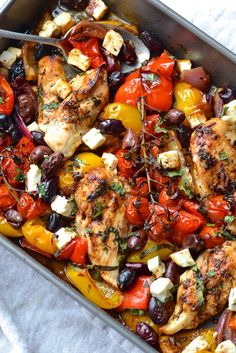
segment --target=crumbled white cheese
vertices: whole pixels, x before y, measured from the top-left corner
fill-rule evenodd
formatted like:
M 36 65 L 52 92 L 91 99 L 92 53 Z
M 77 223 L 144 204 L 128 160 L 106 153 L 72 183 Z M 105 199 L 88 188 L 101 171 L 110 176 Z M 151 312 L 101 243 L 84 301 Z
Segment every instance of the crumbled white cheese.
M 53 19 L 54 23 L 59 27 L 62 34 L 65 34 L 71 27 L 75 25 L 75 20 L 74 20 L 69 12 L 62 12 Z
M 70 200 L 69 200 L 63 196 L 57 195 L 51 204 L 51 209 L 59 214 L 64 216 L 66 217 L 70 217 L 73 209 L 74 207 L 74 202 L 73 202 Z
M 231 340 L 227 340 L 222 342 L 216 347 L 215 353 L 236 353 L 236 346 Z
M 173 288 L 173 284 L 169 278 L 166 278 L 162 277 L 155 280 L 155 281 L 151 283 L 150 289 L 151 295 L 157 298 L 157 299 L 163 303 L 171 296 L 170 290 Z
M 21 57 L 22 53 L 22 50 L 19 48 L 13 47 L 9 47 L 7 50 L 11 53 L 16 55 L 17 58 Z
M 105 166 L 108 170 L 116 171 L 117 166 L 118 162 L 118 160 L 114 154 L 110 153 L 103 153 L 101 159 L 102 157 L 102 160 Z
M 183 353 L 195 353 L 200 352 L 204 350 L 210 349 L 210 345 L 209 344 L 205 339 L 203 336 L 199 336 L 193 340 L 190 344 L 188 344 L 182 352 Z
M 221 117 L 222 120 L 226 122 L 230 125 L 236 125 L 236 116 L 229 116 L 225 115 Z
M 195 262 L 190 253 L 189 249 L 184 249 L 170 255 L 171 258 L 173 262 L 175 262 L 178 266 L 183 267 L 187 267 L 195 265 Z
M 55 83 L 50 89 L 51 92 L 55 94 L 62 99 L 64 99 L 72 92 L 71 87 L 68 82 L 60 78 L 55 82 Z
M 176 63 L 177 65 L 177 69 L 180 73 L 186 70 L 190 70 L 192 67 L 192 65 L 191 60 L 185 59 L 180 59 L 182 60 L 177 60 Z
M 188 121 L 192 129 L 194 129 L 199 125 L 207 121 L 206 117 L 205 116 L 202 112 L 197 112 L 197 111 L 193 113 L 186 116 L 186 118 Z
M 17 58 L 16 54 L 13 53 L 7 50 L 6 50 L 2 52 L 0 56 L 0 62 L 5 68 L 10 69 L 14 62 L 15 62 Z
M 31 123 L 32 124 L 27 125 L 27 129 L 31 132 L 32 131 L 41 131 L 37 122 L 35 121 Z
M 101 0 L 90 0 L 89 3 L 89 4 L 86 9 L 86 11 L 88 15 L 93 17 L 97 20 L 101 20 L 108 11 L 108 8 L 106 4 Z
M 164 152 L 159 154 L 157 157 L 157 162 L 162 168 L 167 169 L 174 169 L 179 167 L 180 165 L 180 163 L 178 151 L 174 150 L 172 150 L 170 151 Z
M 156 277 L 160 277 L 164 274 L 165 270 L 165 264 L 161 261 L 160 256 L 155 256 L 147 261 L 147 265 L 150 272 L 154 273 Z
M 42 174 L 40 169 L 36 164 L 32 164 L 31 163 L 30 168 L 26 175 L 25 181 L 26 187 L 26 191 L 29 192 L 34 192 L 38 190 L 38 186 L 41 182 L 41 178 Z
M 87 56 L 82 53 L 79 49 L 75 48 L 69 52 L 68 60 L 68 64 L 74 65 L 75 66 L 83 71 L 85 71 L 89 69 L 91 63 L 91 59 Z
M 90 149 L 95 150 L 106 142 L 106 137 L 102 134 L 101 134 L 100 130 L 99 130 L 95 128 L 91 128 L 82 138 L 82 140 Z
M 224 105 L 224 109 L 223 107 L 225 113 L 224 114 L 224 115 L 229 116 L 236 117 L 236 99 Z
M 228 308 L 232 311 L 236 312 L 236 287 L 235 287 L 231 289 L 228 301 Z
M 107 52 L 114 55 L 114 56 L 118 56 L 119 53 L 124 43 L 123 37 L 117 32 L 113 30 L 109 30 L 106 34 L 104 38 L 103 43 L 102 45 L 104 49 L 106 49 Z
M 42 29 L 39 33 L 39 36 L 44 37 L 52 37 L 58 35 L 60 33 L 60 29 L 59 28 L 55 23 L 55 22 L 51 20 L 48 20 L 43 24 Z
M 72 229 L 62 227 L 64 228 L 60 228 L 55 234 L 56 235 L 55 240 L 56 245 L 59 250 L 60 250 L 66 246 L 70 241 L 76 237 L 77 237 L 77 233 Z

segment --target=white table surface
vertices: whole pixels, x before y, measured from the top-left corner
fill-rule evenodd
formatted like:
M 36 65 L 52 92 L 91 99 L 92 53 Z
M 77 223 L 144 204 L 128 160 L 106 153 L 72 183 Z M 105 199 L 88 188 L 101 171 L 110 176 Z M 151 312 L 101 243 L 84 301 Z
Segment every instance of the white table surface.
M 0 353 L 7 353 L 115 353 L 121 353 L 126 352 L 141 353 L 141 351 L 125 340 L 99 320 L 95 318 L 72 299 L 63 293 L 33 270 L 0 246 L 0 336 Z M 181 0 L 162 0 L 165 4 L 169 6 L 231 50 L 236 52 L 236 42 L 235 38 L 236 30 L 236 0 L 193 0 L 189 1 Z M 0 0 L 0 4 L 5 1 Z

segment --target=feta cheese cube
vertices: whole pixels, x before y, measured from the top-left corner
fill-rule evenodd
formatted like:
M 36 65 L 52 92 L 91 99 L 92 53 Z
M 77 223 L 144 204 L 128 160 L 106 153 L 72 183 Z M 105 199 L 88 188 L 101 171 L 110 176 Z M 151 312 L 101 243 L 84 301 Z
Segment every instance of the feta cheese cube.
M 87 56 L 82 53 L 79 49 L 73 48 L 69 53 L 68 59 L 68 63 L 77 67 L 83 71 L 85 71 L 89 69 L 91 63 L 91 59 Z
M 166 278 L 162 277 L 155 280 L 155 281 L 151 283 L 150 289 L 151 295 L 155 297 L 160 301 L 163 303 L 167 301 L 167 300 L 171 295 L 170 291 L 173 287 L 173 284 L 169 278 Z
M 77 237 L 77 233 L 72 229 L 63 227 L 64 228 L 60 228 L 55 234 L 56 235 L 55 242 L 58 249 L 60 250 L 66 246 L 70 241 L 76 237 Z
M 206 117 L 205 116 L 202 112 L 197 111 L 191 114 L 186 116 L 186 118 L 188 121 L 192 129 L 194 129 L 199 125 L 207 121 Z
M 62 34 L 65 34 L 70 28 L 74 26 L 76 22 L 75 21 L 72 17 L 70 13 L 66 12 L 61 12 L 60 14 L 55 17 L 53 21 L 57 26 L 60 30 Z
M 173 262 L 175 262 L 178 266 L 183 267 L 187 267 L 195 265 L 195 262 L 190 253 L 189 249 L 184 249 L 170 255 L 171 258 Z
M 89 148 L 93 150 L 96 149 L 102 145 L 106 142 L 106 138 L 105 136 L 101 134 L 100 130 L 99 130 L 95 128 L 91 128 L 82 138 L 82 140 Z
M 225 115 L 221 117 L 222 120 L 226 122 L 230 125 L 236 125 L 236 116 L 229 116 Z
M 124 43 L 123 37 L 117 32 L 113 30 L 109 30 L 106 34 L 104 38 L 102 46 L 106 49 L 107 52 L 114 55 L 114 56 L 118 56 L 119 53 Z
M 148 268 L 150 272 L 154 273 L 156 277 L 160 277 L 164 274 L 165 270 L 165 265 L 161 260 L 159 256 L 155 256 L 155 257 L 148 260 L 147 263 Z
M 192 68 L 192 64 L 190 60 L 186 59 L 181 59 L 183 60 L 178 60 L 176 61 L 177 65 L 177 70 L 181 73 L 186 70 L 190 70 Z
M 22 51 L 20 48 L 11 47 L 10 46 L 7 50 L 11 53 L 16 55 L 17 58 L 21 57 Z
M 6 50 L 2 52 L 0 56 L 0 62 L 5 68 L 10 69 L 13 64 L 16 60 L 17 58 L 16 54 L 12 53 L 7 50 Z
M 224 115 L 229 116 L 236 117 L 236 99 L 224 105 L 224 113 L 225 111 Z
M 51 20 L 48 20 L 43 24 L 42 29 L 39 33 L 39 36 L 44 37 L 52 37 L 58 35 L 60 33 L 60 29 L 58 27 L 55 23 L 55 22 Z
M 101 20 L 105 15 L 108 11 L 108 8 L 106 4 L 101 0 L 90 0 L 89 3 L 89 4 L 86 9 L 86 13 L 90 16 L 94 17 L 97 20 Z
M 35 164 L 31 164 L 30 167 L 29 171 L 27 172 L 25 181 L 26 187 L 26 191 L 30 192 L 34 192 L 38 190 L 38 186 L 41 182 L 41 176 L 42 174 L 40 168 Z
M 204 350 L 210 349 L 210 345 L 209 344 L 205 339 L 203 336 L 199 336 L 193 340 L 190 344 L 188 344 L 182 352 L 183 353 L 195 353 L 200 352 Z
M 216 347 L 215 353 L 236 353 L 236 346 L 231 340 L 227 340 L 222 342 Z
M 27 126 L 27 128 L 30 132 L 33 131 L 41 131 L 37 122 L 35 121 L 33 122 Z
M 157 162 L 160 166 L 161 167 L 165 169 L 174 169 L 179 167 L 180 165 L 180 163 L 178 151 L 174 150 L 169 151 L 165 152 L 159 154 L 157 157 Z
M 236 287 L 235 287 L 231 289 L 228 301 L 228 308 L 232 311 L 236 312 Z
M 114 154 L 110 153 L 103 153 L 101 159 L 102 157 L 102 160 L 105 166 L 108 170 L 116 171 L 117 166 L 118 162 L 118 160 Z
M 71 92 L 72 91 L 70 86 L 69 83 L 64 80 L 60 78 L 59 78 L 51 88 L 50 91 L 55 94 L 62 99 L 65 99 Z
M 64 216 L 66 217 L 70 217 L 73 209 L 74 207 L 74 202 L 73 202 L 70 200 L 69 200 L 63 196 L 57 195 L 51 204 L 51 209 L 59 214 Z

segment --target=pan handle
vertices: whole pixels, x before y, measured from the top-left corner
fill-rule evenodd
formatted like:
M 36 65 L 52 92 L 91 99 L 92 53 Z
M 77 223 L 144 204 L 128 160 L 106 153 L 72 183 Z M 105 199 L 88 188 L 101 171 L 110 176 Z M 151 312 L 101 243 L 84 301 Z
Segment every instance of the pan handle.
M 0 38 L 4 38 L 16 40 L 25 41 L 34 42 L 42 44 L 52 45 L 57 46 L 58 44 L 58 40 L 53 38 L 41 37 L 36 35 L 32 35 L 21 33 L 0 29 Z

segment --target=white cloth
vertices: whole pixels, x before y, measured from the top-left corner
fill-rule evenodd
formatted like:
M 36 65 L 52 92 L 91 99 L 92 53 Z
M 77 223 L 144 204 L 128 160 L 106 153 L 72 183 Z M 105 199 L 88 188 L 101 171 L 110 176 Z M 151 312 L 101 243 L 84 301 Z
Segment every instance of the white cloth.
M 21 261 L 3 248 L 0 247 L 1 254 L 0 259 L 0 353 L 110 353 L 123 353 L 128 352 L 141 353 L 141 351 L 88 312 L 72 299 L 66 295 Z M 179 0 L 162 0 L 168 5 L 230 49 L 236 52 L 235 34 L 236 30 L 236 11 L 235 0 L 193 0 L 189 1 Z

